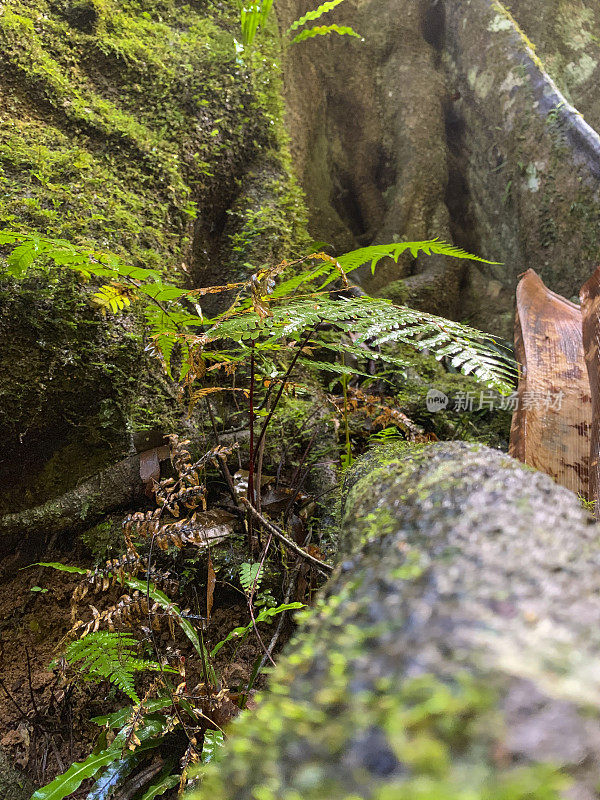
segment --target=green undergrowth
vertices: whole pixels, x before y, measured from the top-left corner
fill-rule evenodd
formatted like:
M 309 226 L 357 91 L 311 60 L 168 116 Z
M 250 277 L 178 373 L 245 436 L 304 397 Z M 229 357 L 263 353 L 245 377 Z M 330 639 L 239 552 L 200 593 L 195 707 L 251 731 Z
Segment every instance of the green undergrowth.
M 0 226 L 67 239 L 71 242 L 116 253 L 141 266 L 162 269 L 171 283 L 204 285 L 232 280 L 250 264 L 291 256 L 304 237 L 304 200 L 293 176 L 284 126 L 278 58 L 279 44 L 275 20 L 270 20 L 253 51 L 242 55 L 236 48 L 240 10 L 234 0 L 219 3 L 135 0 L 7 0 L 0 13 Z M 26 479 L 29 505 L 65 488 L 51 462 L 58 449 L 69 448 L 58 459 L 73 479 L 127 450 L 130 432 L 157 427 L 175 431 L 174 405 L 156 366 L 145 356 L 142 324 L 135 315 L 106 319 L 89 306 L 75 280 L 38 273 L 18 285 L 2 272 L 0 252 L 0 336 L 4 379 L 0 407 L 0 441 L 20 463 L 27 450 L 28 466 L 23 475 L 10 475 L 11 485 Z M 46 462 L 46 474 L 34 477 Z
M 6 224 L 45 231 L 78 242 L 99 245 L 172 270 L 189 260 L 193 218 L 211 213 L 202 203 L 219 186 L 229 193 L 242 176 L 245 167 L 267 149 L 274 153 L 281 173 L 290 173 L 282 122 L 274 27 L 264 39 L 263 49 L 242 60 L 236 51 L 234 37 L 239 11 L 234 1 L 203 8 L 195 4 L 85 0 L 76 3 L 15 0 L 5 5 L 0 20 L 3 108 L 0 124 L 0 220 Z M 293 178 L 288 174 L 289 194 L 295 195 Z M 294 213 L 303 216 L 300 202 Z
M 473 377 L 455 371 L 451 372 L 431 355 L 411 353 L 408 348 L 402 348 L 401 356 L 412 364 L 402 375 L 391 376 L 393 390 L 388 393 L 395 395 L 399 406 L 413 421 L 441 440 L 456 439 L 481 443 L 506 450 L 508 446 L 512 414 L 509 403 Z M 445 394 L 450 400 L 447 410 L 432 411 L 427 408 L 427 395 L 432 389 Z M 507 408 L 500 408 L 503 403 Z

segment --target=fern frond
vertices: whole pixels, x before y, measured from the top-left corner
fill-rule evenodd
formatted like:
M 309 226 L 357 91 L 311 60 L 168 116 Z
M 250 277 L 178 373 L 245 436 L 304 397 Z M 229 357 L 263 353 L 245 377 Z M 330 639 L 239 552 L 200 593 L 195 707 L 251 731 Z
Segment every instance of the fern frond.
M 30 267 L 34 264 L 44 265 L 44 259 L 53 261 L 56 266 L 67 268 L 78 272 L 86 277 L 94 276 L 106 278 L 119 276 L 132 278 L 137 281 L 155 281 L 160 279 L 160 272 L 157 270 L 127 265 L 115 254 L 99 251 L 77 246 L 66 240 L 46 237 L 36 233 L 24 233 L 2 229 L 0 233 L 0 245 L 14 245 L 15 247 L 7 259 L 8 273 L 17 278 L 22 278 Z
M 304 331 L 318 327 L 322 321 L 353 334 L 354 344 L 347 348 L 357 354 L 356 347 L 368 342 L 372 349 L 397 342 L 409 345 L 419 351 L 430 350 L 437 359 L 449 356 L 453 359 L 453 365 L 473 373 L 482 380 L 503 392 L 510 391 L 517 370 L 509 354 L 505 357 L 488 346 L 484 334 L 468 326 L 403 306 L 397 306 L 386 300 L 367 297 L 333 299 L 326 295 L 271 306 L 271 316 L 261 321 L 256 313 L 248 311 L 218 322 L 207 332 L 211 340 L 229 339 L 237 343 L 254 336 L 257 329 L 262 326 L 265 336 L 262 345 L 266 350 L 279 347 L 282 339 L 298 339 Z M 383 352 L 379 356 L 392 362 L 394 355 Z M 364 357 L 371 358 L 371 353 L 363 352 Z M 344 349 L 345 345 L 341 342 L 338 349 Z
M 382 258 L 392 258 L 396 263 L 402 254 L 409 251 L 414 258 L 418 257 L 419 253 L 426 255 L 440 255 L 475 261 L 492 265 L 499 265 L 499 263 L 487 260 L 469 253 L 462 249 L 438 239 L 375 245 L 361 248 L 347 253 L 335 259 L 323 258 L 326 254 L 322 253 L 312 253 L 306 260 L 317 259 L 326 262 L 311 269 L 303 271 L 281 282 L 272 294 L 272 299 L 287 297 L 304 284 L 309 284 L 320 278 L 327 276 L 327 280 L 319 287 L 322 289 L 338 277 L 340 267 L 346 275 L 364 265 L 369 263 L 372 274 Z
M 401 255 L 409 250 L 414 259 L 421 253 L 428 255 L 432 254 L 471 260 L 483 263 L 497 265 L 498 262 L 493 262 L 471 254 L 462 249 L 438 239 L 413 242 L 403 242 L 360 248 L 340 256 L 338 260 L 346 272 L 350 272 L 370 262 L 372 274 L 377 265 L 383 258 L 388 257 L 397 262 Z
M 92 297 L 92 304 L 104 315 L 109 311 L 116 313 L 122 310 L 131 304 L 130 288 L 118 283 L 111 284 L 102 286 Z
M 248 594 L 259 589 L 263 574 L 263 567 L 260 562 L 252 563 L 245 562 L 240 565 L 239 573 L 240 581 L 245 593 Z
M 308 22 L 313 21 L 319 18 L 324 14 L 332 10 L 340 4 L 344 0 L 330 0 L 320 5 L 315 9 L 308 12 L 301 17 L 294 21 L 288 30 L 288 34 L 301 27 Z
M 138 641 L 130 634 L 105 631 L 96 631 L 70 643 L 65 651 L 65 658 L 69 664 L 78 665 L 78 669 L 90 680 L 108 680 L 119 688 L 135 703 L 140 702 L 134 686 L 134 677 L 137 672 L 149 670 L 157 671 L 161 669 L 157 663 L 137 658 Z
M 292 43 L 298 43 L 308 39 L 323 35 L 327 35 L 331 33 L 336 33 L 342 36 L 347 35 L 358 38 L 362 38 L 361 35 L 348 26 L 340 26 L 336 24 L 332 24 L 327 26 L 317 26 L 303 30 L 298 35 L 293 38 Z

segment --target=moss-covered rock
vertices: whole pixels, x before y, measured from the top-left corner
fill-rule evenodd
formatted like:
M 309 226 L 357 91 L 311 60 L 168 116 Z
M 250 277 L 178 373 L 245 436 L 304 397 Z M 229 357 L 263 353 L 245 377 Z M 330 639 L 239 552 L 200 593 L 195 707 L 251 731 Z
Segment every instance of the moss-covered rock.
M 236 48 L 240 10 L 233 0 L 210 7 L 173 0 L 8 0 L 0 16 L 0 227 L 29 230 L 118 253 L 137 264 L 163 269 L 170 280 L 195 285 L 227 282 L 252 265 L 291 254 L 303 239 L 304 201 L 293 177 L 282 120 L 277 31 L 273 22 L 263 31 L 254 50 L 241 55 Z M 0 285 L 0 368 L 3 374 L 0 440 L 7 455 L 0 470 L 6 492 L 4 506 L 27 505 L 44 500 L 129 449 L 131 432 L 156 426 L 172 430 L 176 407 L 165 384 L 144 353 L 142 326 L 136 314 L 106 320 L 90 308 L 77 281 L 37 273 L 19 284 L 5 277 Z M 57 472 L 47 460 L 66 447 Z
M 423 800 L 549 800 L 561 797 L 593 798 L 600 778 L 600 684 L 594 667 L 599 647 L 598 538 L 595 526 L 571 493 L 499 452 L 474 444 L 448 443 L 441 445 L 381 447 L 359 461 L 347 477 L 344 487 L 341 552 L 336 573 L 276 668 L 268 691 L 256 708 L 233 723 L 222 761 L 202 770 L 204 776 L 194 797 L 266 800 L 353 800 L 360 798 Z

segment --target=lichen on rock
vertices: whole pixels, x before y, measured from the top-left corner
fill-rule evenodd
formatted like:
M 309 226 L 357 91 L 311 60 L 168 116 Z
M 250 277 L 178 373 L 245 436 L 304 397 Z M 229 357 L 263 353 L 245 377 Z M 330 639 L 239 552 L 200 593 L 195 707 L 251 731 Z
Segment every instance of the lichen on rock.
M 343 491 L 341 552 L 336 573 L 283 655 L 257 708 L 234 721 L 222 761 L 203 768 L 195 798 L 331 800 L 411 798 L 547 800 L 564 796 L 592 797 L 599 778 L 600 688 L 594 668 L 599 646 L 600 603 L 596 589 L 600 554 L 596 530 L 575 496 L 498 451 L 474 444 L 449 443 L 414 447 L 405 444 L 378 448 L 360 460 L 346 478 Z

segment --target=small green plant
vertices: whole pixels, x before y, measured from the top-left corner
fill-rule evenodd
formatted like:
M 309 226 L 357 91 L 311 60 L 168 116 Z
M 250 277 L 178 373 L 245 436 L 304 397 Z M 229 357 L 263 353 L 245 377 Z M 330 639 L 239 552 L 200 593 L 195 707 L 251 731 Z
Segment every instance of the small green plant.
M 139 703 L 140 699 L 135 691 L 134 682 L 135 675 L 140 672 L 151 671 L 159 672 L 164 670 L 176 673 L 178 671 L 152 661 L 138 658 L 139 643 L 131 634 L 108 631 L 96 631 L 90 633 L 82 639 L 75 640 L 68 645 L 65 651 L 65 658 L 68 664 L 76 666 L 82 679 L 95 681 L 108 680 L 115 685 L 135 703 Z
M 465 325 L 382 299 L 351 292 L 347 274 L 367 263 L 373 273 L 383 258 L 398 261 L 402 254 L 434 254 L 479 261 L 485 260 L 439 240 L 397 243 L 360 248 L 335 258 L 323 252 L 314 252 L 302 258 L 259 269 L 249 279 L 235 283 L 187 290 L 166 282 L 159 270 L 129 265 L 114 254 L 77 247 L 66 241 L 5 230 L 0 232 L 0 245 L 13 246 L 7 261 L 10 274 L 21 279 L 33 265 L 74 270 L 89 280 L 102 281 L 92 294 L 91 301 L 103 310 L 122 310 L 135 299 L 142 302 L 151 340 L 150 349 L 160 358 L 168 375 L 188 397 L 190 414 L 195 405 L 214 393 L 232 391 L 245 395 L 250 432 L 248 502 L 256 503 L 255 474 L 261 472 L 262 452 L 268 427 L 285 390 L 296 383 L 294 369 L 301 368 L 336 376 L 371 377 L 359 366 L 369 359 L 398 368 L 408 367 L 408 362 L 394 351 L 394 344 L 408 345 L 417 350 L 427 349 L 438 359 L 447 359 L 453 369 L 472 374 L 492 387 L 509 393 L 517 371 L 513 360 L 501 353 L 493 338 Z M 204 295 L 235 291 L 237 295 L 228 309 L 212 319 L 204 317 L 200 302 Z M 249 510 L 247 528 L 249 553 L 254 550 L 253 519 Z M 232 378 L 233 385 L 213 384 L 219 373 Z M 347 428 L 344 460 L 349 464 L 352 456 Z M 241 386 L 237 371 L 246 372 L 246 380 Z M 267 386 L 266 396 L 259 402 L 259 392 Z M 357 365 L 348 367 L 347 358 Z
M 365 342 L 371 347 L 367 358 L 396 366 L 408 367 L 408 363 L 384 346 L 400 342 L 419 350 L 429 349 L 438 359 L 449 358 L 452 367 L 472 374 L 499 391 L 509 391 L 516 372 L 514 362 L 499 353 L 493 338 L 463 324 L 367 295 L 333 297 L 336 282 L 348 289 L 348 273 L 369 262 L 373 273 L 382 259 L 398 260 L 402 254 L 434 254 L 491 263 L 439 240 L 398 243 L 361 248 L 335 258 L 323 252 L 315 252 L 296 260 L 262 268 L 241 282 L 189 290 L 165 282 L 159 270 L 129 265 L 114 254 L 78 247 L 66 241 L 5 230 L 0 232 L 0 245 L 13 246 L 7 260 L 9 274 L 22 279 L 34 264 L 43 269 L 53 266 L 76 271 L 85 278 L 109 281 L 93 292 L 91 300 L 100 308 L 120 310 L 135 298 L 142 301 L 155 352 L 160 356 L 168 373 L 189 389 L 192 403 L 226 387 L 204 387 L 194 392 L 194 382 L 205 378 L 208 370 L 234 372 L 240 365 L 252 360 L 258 380 L 272 380 L 273 356 L 281 356 L 283 348 L 296 352 L 292 361 L 340 375 L 361 375 L 360 370 L 335 361 L 320 361 L 303 351 L 309 347 L 366 360 Z M 199 302 L 204 295 L 237 290 L 237 297 L 228 310 L 213 319 L 204 317 Z M 333 325 L 340 334 L 334 342 L 321 335 L 321 328 Z M 179 372 L 174 374 L 174 353 L 179 353 Z M 111 287 L 111 301 L 107 302 L 107 285 Z M 247 394 L 252 395 L 252 374 Z M 352 339 L 341 335 L 351 331 Z
M 582 495 L 578 495 L 580 502 L 584 509 L 592 514 L 595 514 L 595 512 L 597 501 L 593 500 L 588 500 Z
M 402 440 L 404 438 L 396 426 L 391 426 L 382 429 L 382 430 L 369 436 L 369 442 L 376 443 L 384 443 Z
M 224 639 L 219 642 L 211 651 L 210 655 L 213 659 L 225 644 L 233 640 L 237 640 L 239 644 L 244 640 L 257 623 L 270 623 L 274 617 L 282 613 L 292 610 L 298 610 L 305 607 L 303 603 L 295 602 L 281 604 L 275 607 L 268 607 L 262 608 L 253 621 L 244 626 L 239 626 L 231 630 Z
M 72 764 L 69 769 L 33 794 L 32 800 L 61 800 L 76 791 L 84 780 L 94 777 L 103 770 L 87 797 L 91 800 L 107 797 L 135 771 L 149 751 L 156 750 L 164 744 L 165 738 L 176 736 L 178 730 L 182 730 L 190 740 L 200 738 L 201 744 L 197 747 L 188 746 L 182 761 L 182 772 L 173 773 L 174 764 L 162 771 L 158 779 L 145 786 L 144 798 L 151 798 L 179 784 L 186 785 L 188 766 L 199 759 L 203 764 L 218 760 L 223 742 L 223 732 L 206 727 L 212 721 L 196 698 L 181 691 L 184 682 L 176 689 L 170 684 L 169 675 L 178 675 L 185 682 L 185 671 L 137 657 L 140 643 L 133 633 L 97 630 L 84 633 L 83 637 L 68 644 L 64 653 L 65 665 L 78 669 L 78 677 L 88 681 L 109 680 L 129 697 L 131 704 L 115 712 L 90 720 L 105 730 L 119 729 L 112 745 L 103 749 L 97 747 L 83 762 Z M 125 582 L 131 589 L 144 592 L 157 603 L 157 608 L 176 621 L 193 645 L 203 663 L 207 665 L 206 673 L 212 685 L 207 695 L 210 699 L 214 691 L 223 692 L 223 687 L 216 674 L 213 659 L 228 642 L 241 644 L 259 623 L 269 623 L 282 613 L 303 608 L 304 604 L 297 602 L 280 604 L 276 607 L 264 607 L 247 625 L 236 627 L 208 653 L 192 622 L 165 594 L 146 582 L 126 577 Z M 146 694 L 140 699 L 134 687 L 135 676 L 146 671 L 157 674 Z M 240 576 L 250 592 L 256 584 L 259 564 L 244 564 Z M 38 565 L 82 575 L 86 581 L 90 575 L 89 570 L 56 562 L 45 562 Z M 260 657 L 254 666 L 249 684 L 240 696 L 240 706 L 244 707 L 247 696 L 260 670 Z
M 261 583 L 264 571 L 262 563 L 258 562 L 259 563 L 244 563 L 240 566 L 239 575 L 242 587 L 247 595 L 257 592 Z
M 253 42 L 259 27 L 264 26 L 273 5 L 273 0 L 262 0 L 262 2 L 255 2 L 241 10 L 241 22 L 242 42 L 245 47 L 251 46 Z M 349 36 L 361 38 L 351 27 L 334 24 L 304 28 L 291 39 L 291 43 L 297 43 L 318 36 L 333 33 L 343 36 Z M 293 22 L 287 32 L 289 36 L 308 23 L 316 20 L 339 5 L 344 0 L 328 0 Z

